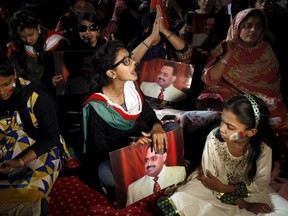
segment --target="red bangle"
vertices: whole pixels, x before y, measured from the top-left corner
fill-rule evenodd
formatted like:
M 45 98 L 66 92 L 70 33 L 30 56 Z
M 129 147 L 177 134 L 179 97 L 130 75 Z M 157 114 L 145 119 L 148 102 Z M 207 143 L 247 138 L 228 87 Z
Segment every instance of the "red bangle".
M 28 162 L 27 161 L 25 158 L 19 158 L 21 162 L 22 167 L 26 166 Z

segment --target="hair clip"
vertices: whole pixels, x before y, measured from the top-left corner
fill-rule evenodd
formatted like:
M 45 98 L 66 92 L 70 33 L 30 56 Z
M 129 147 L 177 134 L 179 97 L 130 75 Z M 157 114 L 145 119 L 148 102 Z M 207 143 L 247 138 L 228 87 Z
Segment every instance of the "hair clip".
M 244 96 L 248 99 L 253 109 L 255 117 L 255 128 L 257 128 L 259 124 L 260 120 L 260 113 L 258 105 L 254 98 L 249 94 L 245 94 Z

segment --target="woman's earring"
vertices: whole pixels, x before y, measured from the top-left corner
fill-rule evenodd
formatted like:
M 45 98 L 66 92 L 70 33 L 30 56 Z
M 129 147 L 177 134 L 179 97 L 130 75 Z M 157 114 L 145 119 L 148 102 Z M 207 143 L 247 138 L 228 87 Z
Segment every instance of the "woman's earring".
M 39 28 L 38 33 L 41 34 L 41 29 L 40 30 Z

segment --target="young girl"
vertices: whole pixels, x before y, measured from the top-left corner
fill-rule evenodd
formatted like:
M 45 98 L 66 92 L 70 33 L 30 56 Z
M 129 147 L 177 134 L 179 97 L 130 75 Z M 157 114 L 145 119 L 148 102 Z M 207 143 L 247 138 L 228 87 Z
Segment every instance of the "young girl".
M 10 20 L 9 25 L 9 32 L 11 40 L 7 46 L 8 46 L 7 54 L 17 72 L 18 76 L 22 77 L 31 81 L 41 83 L 51 87 L 51 80 L 54 73 L 54 69 L 52 69 L 48 63 L 50 59 L 48 53 L 49 52 L 69 49 L 70 45 L 68 40 L 55 31 L 49 30 L 43 26 L 42 21 L 31 12 L 26 10 L 21 10 L 14 13 Z
M 135 70 L 136 64 L 132 57 L 125 48 L 123 43 L 118 40 L 111 40 L 102 45 L 96 52 L 93 58 L 93 66 L 96 72 L 91 81 L 91 96 L 84 102 L 83 113 L 84 139 L 85 143 L 85 159 L 83 167 L 87 170 L 86 174 L 93 176 L 87 180 L 92 180 L 91 184 L 97 187 L 96 179 L 99 177 L 101 184 L 110 188 L 114 188 L 114 180 L 109 159 L 109 152 L 116 150 L 129 145 L 132 140 L 131 137 L 140 137 L 136 143 L 147 144 L 153 140 L 155 151 L 164 153 L 164 144 L 167 148 L 167 136 L 162 126 L 155 113 L 148 103 L 144 100 L 144 96 L 140 90 L 136 81 L 138 77 Z
M 14 69 L 5 54 L 0 51 L 0 215 L 46 215 L 48 202 L 50 198 L 50 193 L 53 185 L 56 180 L 61 168 L 61 157 L 59 149 L 60 139 L 60 132 L 58 124 L 55 106 L 52 99 L 45 89 L 29 81 L 18 77 Z
M 178 211 L 185 215 L 222 215 L 252 215 L 262 213 L 269 213 L 269 215 L 288 215 L 288 202 L 281 197 L 269 186 L 272 163 L 272 151 L 273 143 L 272 134 L 269 123 L 269 111 L 263 101 L 251 95 L 245 95 L 243 96 L 235 96 L 227 100 L 223 105 L 221 125 L 210 132 L 207 138 L 202 157 L 202 168 L 200 172 L 195 171 L 190 177 L 188 182 L 177 190 L 168 200 L 164 200 L 168 204 L 174 205 Z M 161 201 L 159 205 L 161 209 Z

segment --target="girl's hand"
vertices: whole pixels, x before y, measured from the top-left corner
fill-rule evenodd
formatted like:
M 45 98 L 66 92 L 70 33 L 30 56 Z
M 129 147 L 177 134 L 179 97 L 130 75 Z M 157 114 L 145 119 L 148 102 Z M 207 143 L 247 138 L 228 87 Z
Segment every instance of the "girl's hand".
M 223 190 L 224 184 L 208 170 L 206 170 L 206 176 L 204 175 L 199 175 L 198 173 L 197 179 L 206 187 L 214 191 L 223 192 Z
M 254 213 L 255 214 L 264 213 L 268 213 L 272 212 L 272 210 L 270 206 L 268 204 L 264 203 L 248 203 L 247 208 L 245 208 L 249 211 Z
M 224 42 L 226 53 L 228 55 L 230 56 L 228 57 L 232 57 L 234 54 L 236 50 L 237 49 L 234 41 L 233 40 L 229 40 Z
M 153 127 L 151 131 L 150 132 L 152 139 L 154 152 L 159 154 L 163 154 L 167 151 L 168 147 L 168 142 L 167 135 L 163 128 L 161 124 L 157 123 L 153 126 Z
M 139 137 L 129 144 L 133 144 L 135 145 L 139 144 L 144 145 L 144 144 L 146 145 L 150 144 L 148 143 L 151 142 L 151 138 L 150 133 L 148 133 L 142 132 L 142 135 L 144 136 Z
M 159 14 L 157 14 L 154 22 L 152 30 L 151 35 L 153 38 L 154 41 L 157 37 L 161 36 L 160 35 L 159 29 L 160 27 L 160 22 L 161 18 L 157 15 Z
M 60 73 L 60 75 L 55 75 L 52 79 L 52 83 L 55 87 L 57 84 L 58 83 L 62 80 L 63 80 L 63 77 Z
M 161 8 L 159 5 L 156 5 L 157 14 L 156 19 L 158 18 L 159 22 L 159 29 L 162 34 L 163 32 L 168 30 L 165 25 L 163 16 Z
M 246 201 L 242 198 L 238 198 L 235 203 L 235 204 L 239 206 L 240 209 L 246 209 L 246 210 L 251 212 L 257 215 L 257 214 L 262 213 L 268 213 L 272 212 L 272 209 L 268 204 L 264 203 L 250 203 Z
M 21 167 L 21 163 L 17 160 L 4 160 L 0 165 L 0 173 L 3 174 L 7 175 L 12 169 Z

